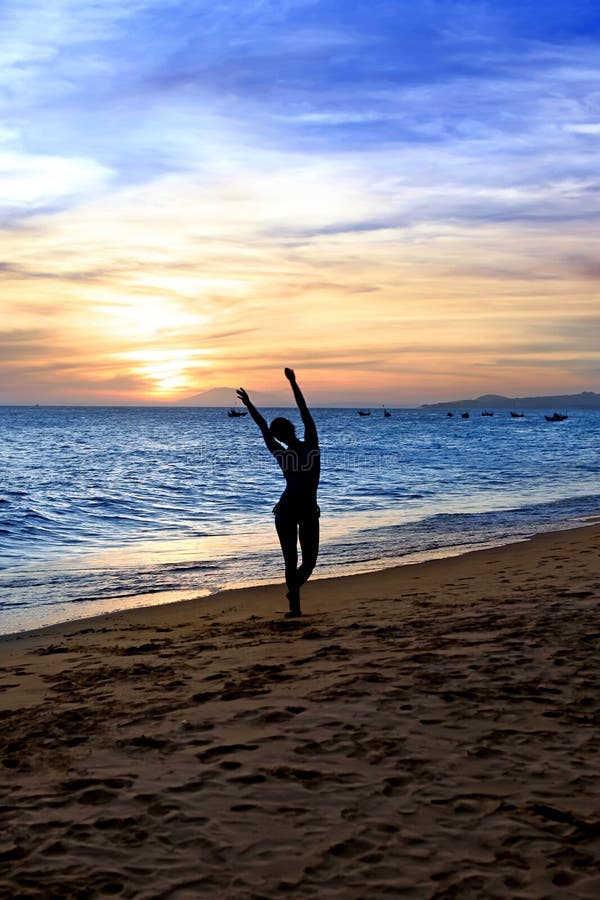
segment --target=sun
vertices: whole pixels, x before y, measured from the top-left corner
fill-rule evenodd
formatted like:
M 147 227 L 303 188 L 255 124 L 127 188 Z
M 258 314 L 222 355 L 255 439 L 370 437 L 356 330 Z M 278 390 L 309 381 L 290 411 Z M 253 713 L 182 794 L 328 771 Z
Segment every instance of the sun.
M 209 362 L 205 357 L 207 351 L 197 350 L 175 349 L 142 349 L 123 354 L 133 364 L 132 371 L 148 383 L 148 389 L 149 397 L 157 399 L 165 399 L 194 388 L 195 384 L 193 372 L 199 368 L 208 366 Z

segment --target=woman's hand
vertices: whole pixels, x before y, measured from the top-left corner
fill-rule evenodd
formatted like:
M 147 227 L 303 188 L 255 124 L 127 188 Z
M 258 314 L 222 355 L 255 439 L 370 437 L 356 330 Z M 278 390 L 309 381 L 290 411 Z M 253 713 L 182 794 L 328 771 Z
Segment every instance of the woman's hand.
M 242 387 L 236 390 L 237 396 L 242 403 L 246 406 L 251 402 L 247 393 Z
M 293 369 L 289 368 L 285 368 L 284 371 L 285 377 L 291 382 L 289 383 L 294 383 L 295 381 L 295 373 Z

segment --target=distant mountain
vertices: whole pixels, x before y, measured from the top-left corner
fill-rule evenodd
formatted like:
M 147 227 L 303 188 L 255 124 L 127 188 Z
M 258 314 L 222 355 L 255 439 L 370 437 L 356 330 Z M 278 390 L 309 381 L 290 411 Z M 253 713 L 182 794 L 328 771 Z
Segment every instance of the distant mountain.
M 518 411 L 525 409 L 554 409 L 558 411 L 581 409 L 600 409 L 600 394 L 590 391 L 585 391 L 578 394 L 566 395 L 511 398 L 499 395 L 490 394 L 471 399 L 465 399 L 453 401 L 447 401 L 431 404 L 425 404 L 420 408 L 435 409 L 466 408 L 512 409 Z
M 232 387 L 220 387 L 211 389 L 181 400 L 176 404 L 180 406 L 213 407 L 235 407 L 240 405 L 236 395 L 236 389 Z M 265 407 L 274 407 L 291 406 L 294 402 L 290 392 L 267 392 L 248 390 L 255 405 Z
M 574 395 L 514 398 L 490 394 L 471 399 L 465 399 L 421 405 L 425 409 L 452 409 L 469 408 L 512 409 L 516 411 L 523 409 L 552 409 L 558 411 L 581 409 L 600 409 L 600 394 L 587 391 Z M 218 387 L 197 394 L 178 401 L 177 406 L 212 407 L 235 407 L 240 405 L 234 387 Z M 249 388 L 249 393 L 254 403 L 259 407 L 291 407 L 295 405 L 291 391 L 256 391 Z M 373 403 L 373 399 L 359 395 L 351 401 L 343 399 L 336 403 L 323 403 L 313 399 L 310 405 L 315 408 L 320 406 L 357 408 L 361 406 L 374 408 L 382 404 Z

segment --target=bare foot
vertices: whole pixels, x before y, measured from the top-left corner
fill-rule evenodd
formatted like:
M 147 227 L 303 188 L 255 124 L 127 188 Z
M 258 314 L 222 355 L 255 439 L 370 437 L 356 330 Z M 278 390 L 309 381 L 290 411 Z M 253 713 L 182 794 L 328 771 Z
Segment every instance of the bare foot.
M 288 601 L 290 612 L 294 614 L 300 614 L 300 593 L 299 589 L 291 589 L 286 595 Z

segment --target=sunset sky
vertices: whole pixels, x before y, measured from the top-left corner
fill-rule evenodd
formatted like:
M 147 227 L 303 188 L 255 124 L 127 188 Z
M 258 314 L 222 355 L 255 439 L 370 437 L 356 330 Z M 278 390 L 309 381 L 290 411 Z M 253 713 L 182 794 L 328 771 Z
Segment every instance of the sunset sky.
M 0 403 L 139 403 L 176 401 L 213 387 L 242 384 L 249 389 L 280 389 L 282 366 L 294 365 L 311 401 L 410 404 L 496 392 L 510 395 L 567 393 L 600 388 L 600 6 L 591 0 L 409 0 L 4 0 L 0 5 L 0 282 Z

